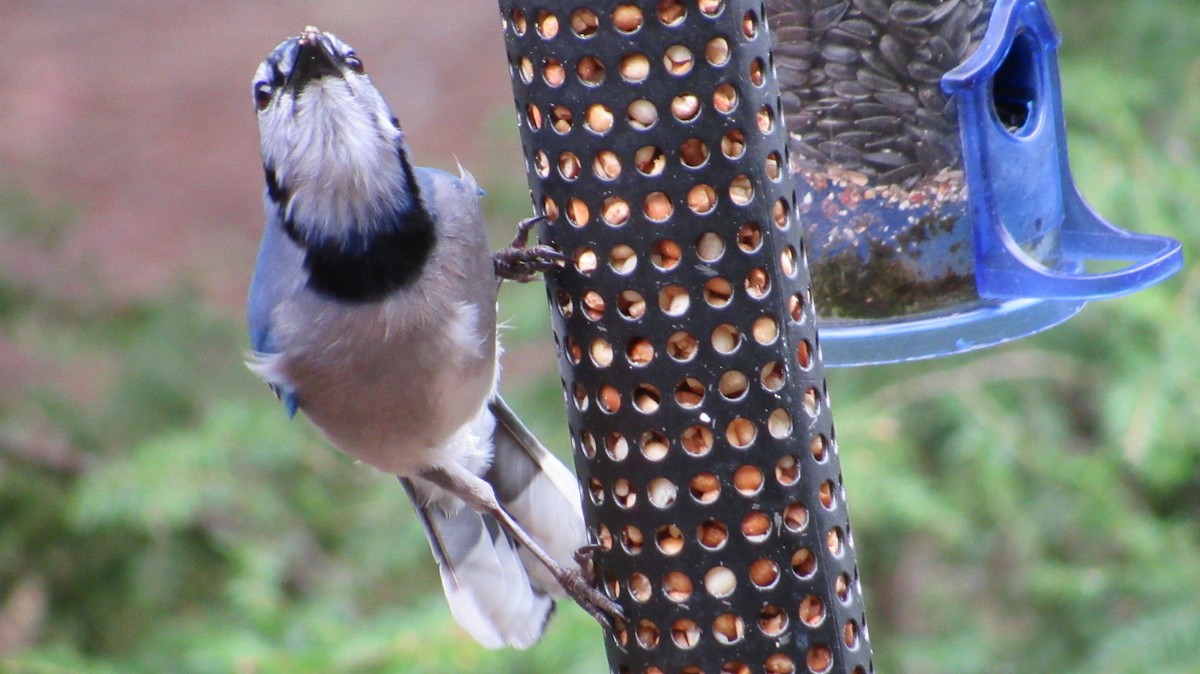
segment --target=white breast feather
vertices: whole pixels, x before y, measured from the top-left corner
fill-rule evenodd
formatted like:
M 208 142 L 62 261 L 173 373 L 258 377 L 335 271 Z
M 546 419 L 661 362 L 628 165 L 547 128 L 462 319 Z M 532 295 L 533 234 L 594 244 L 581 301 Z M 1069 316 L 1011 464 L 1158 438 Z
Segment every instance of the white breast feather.
M 458 302 L 453 307 L 454 316 L 449 322 L 448 338 L 454 346 L 457 353 L 461 354 L 464 359 L 476 359 L 483 353 L 487 336 L 480 328 L 479 310 L 476 306 L 463 302 Z
M 305 87 L 298 98 L 291 102 L 295 109 L 291 115 L 278 115 L 262 121 L 265 126 L 279 125 L 276 129 L 263 128 L 263 139 L 284 135 L 291 136 L 288 142 L 263 143 L 265 162 L 275 168 L 280 184 L 286 186 L 290 195 L 285 217 L 299 215 L 305 228 L 315 234 L 337 239 L 346 232 L 346 222 L 362 228 L 380 221 L 379 214 L 402 210 L 406 199 L 404 171 L 397 150 L 401 133 L 386 119 L 379 119 L 380 112 L 359 102 L 345 81 L 334 78 L 323 78 Z M 369 229 L 359 229 L 360 233 L 367 234 Z

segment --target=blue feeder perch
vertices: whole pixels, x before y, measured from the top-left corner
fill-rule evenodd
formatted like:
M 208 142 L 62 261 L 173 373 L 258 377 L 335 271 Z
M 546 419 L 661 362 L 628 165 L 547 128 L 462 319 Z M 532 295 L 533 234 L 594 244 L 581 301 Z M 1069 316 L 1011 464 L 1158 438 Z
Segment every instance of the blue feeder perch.
M 871 184 L 867 192 L 837 178 L 858 173 L 842 170 L 840 160 L 864 158 L 863 167 L 900 165 L 892 174 L 880 173 L 877 184 L 901 177 L 919 164 L 901 165 L 901 153 L 855 151 L 842 142 L 885 127 L 886 116 L 852 120 L 852 131 L 818 145 L 819 134 L 803 134 L 799 151 L 822 166 L 810 206 L 807 243 L 816 289 L 826 268 L 844 293 L 862 292 L 843 305 L 817 295 L 821 343 L 827 366 L 867 365 L 947 355 L 1002 343 L 1047 329 L 1075 315 L 1087 301 L 1128 294 L 1161 282 L 1182 267 L 1181 245 L 1173 239 L 1127 232 L 1103 220 L 1082 199 L 1069 170 L 1057 59 L 1059 38 L 1043 0 L 996 0 L 977 49 L 940 78 L 941 91 L 952 98 L 944 126 L 952 129 L 955 104 L 965 196 L 935 205 L 917 200 L 856 199 L 861 195 L 895 194 L 900 188 Z M 887 104 L 916 141 L 926 171 L 938 156 L 936 135 L 919 127 L 927 111 L 912 112 L 917 100 L 941 112 L 926 72 L 909 66 L 914 81 L 891 93 L 906 56 L 938 59 L 920 31 L 930 18 L 920 17 L 874 52 L 864 48 L 856 80 L 881 87 L 870 94 L 869 105 Z M 813 105 L 831 130 L 862 102 L 863 88 L 841 85 L 855 99 L 843 109 L 821 110 L 828 97 Z M 846 269 L 859 260 L 868 267 L 880 260 L 918 280 L 908 285 L 875 271 L 858 278 Z M 1087 260 L 1124 260 L 1131 264 L 1116 271 L 1088 274 L 1083 267 Z M 820 55 L 838 59 L 844 53 L 822 46 Z M 871 20 L 852 9 L 844 20 Z M 896 287 L 908 288 L 904 301 L 896 301 Z M 836 75 L 847 71 L 844 64 L 824 71 Z M 826 188 L 830 174 L 840 188 Z M 811 187 L 813 173 L 800 173 Z

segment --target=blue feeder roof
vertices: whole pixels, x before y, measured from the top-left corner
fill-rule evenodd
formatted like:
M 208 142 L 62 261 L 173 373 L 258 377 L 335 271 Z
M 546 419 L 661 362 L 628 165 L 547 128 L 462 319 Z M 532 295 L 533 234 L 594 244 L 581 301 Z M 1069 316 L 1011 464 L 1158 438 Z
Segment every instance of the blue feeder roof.
M 1061 43 L 1061 39 L 1047 7 L 1039 0 L 997 0 L 984 39 L 974 53 L 965 61 L 942 78 L 942 88 L 946 93 L 951 94 L 970 90 L 986 83 L 995 76 L 1010 52 L 1013 43 L 1021 28 L 1030 31 L 1042 48 L 1056 50 Z

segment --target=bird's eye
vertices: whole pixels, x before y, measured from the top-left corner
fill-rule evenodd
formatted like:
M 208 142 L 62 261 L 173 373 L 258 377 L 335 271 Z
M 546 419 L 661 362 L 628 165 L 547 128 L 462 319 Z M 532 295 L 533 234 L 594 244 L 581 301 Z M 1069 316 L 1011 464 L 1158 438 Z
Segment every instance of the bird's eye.
M 271 103 L 273 95 L 273 89 L 269 83 L 265 82 L 259 82 L 254 87 L 254 95 L 256 106 L 259 111 L 263 110 Z
M 349 54 L 344 58 L 344 62 L 348 68 L 357 73 L 362 74 L 364 71 L 364 66 L 361 60 L 355 54 Z

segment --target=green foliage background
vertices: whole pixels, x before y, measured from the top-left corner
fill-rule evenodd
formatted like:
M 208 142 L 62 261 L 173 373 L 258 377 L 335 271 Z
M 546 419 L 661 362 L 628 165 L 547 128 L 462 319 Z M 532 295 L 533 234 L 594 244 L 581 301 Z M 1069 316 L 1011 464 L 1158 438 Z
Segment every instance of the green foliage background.
M 0 390 L 0 654 L 0 671 L 24 673 L 91 672 L 605 672 L 600 633 L 574 606 L 563 606 L 544 643 L 529 652 L 483 652 L 452 624 L 419 527 L 394 482 L 328 450 L 306 421 L 289 422 L 269 394 L 242 367 L 242 323 L 205 306 L 184 285 L 138 303 L 116 302 L 98 285 L 65 287 L 53 250 L 71 214 L 36 202 L 11 185 L 0 193 L 0 252 L 44 260 L 47 272 L 30 278 L 0 270 L 0 337 L 55 375 L 44 385 L 16 396 Z M 878 670 L 882 672 L 1054 672 L 1100 674 L 1193 672 L 1200 666 L 1200 432 L 1200 268 L 1193 265 L 1160 287 L 1131 297 L 1094 303 L 1067 325 L 1005 347 L 931 362 L 829 373 Z M 1129 228 L 1179 237 L 1192 257 L 1200 247 L 1200 4 L 1194 0 L 1060 0 L 1051 3 L 1064 38 L 1062 63 L 1073 169 L 1087 199 L 1106 217 Z M 567 447 L 541 289 L 533 286 L 504 291 L 508 350 L 523 355 L 505 386 L 513 403 L 552 447 Z M 488 179 L 492 222 L 509 224 L 527 211 L 522 183 L 497 171 Z

